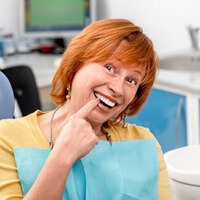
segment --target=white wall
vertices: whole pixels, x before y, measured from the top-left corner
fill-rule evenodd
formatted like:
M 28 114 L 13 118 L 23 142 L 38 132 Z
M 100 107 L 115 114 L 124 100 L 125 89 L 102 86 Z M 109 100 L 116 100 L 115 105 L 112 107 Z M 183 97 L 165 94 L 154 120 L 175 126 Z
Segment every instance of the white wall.
M 131 20 L 143 28 L 144 31 L 152 40 L 158 53 L 161 55 L 166 53 L 180 50 L 189 49 L 191 45 L 189 35 L 186 29 L 187 26 L 190 25 L 200 26 L 200 0 L 97 0 L 97 19 L 108 18 L 127 18 Z M 18 37 L 19 33 L 18 24 L 18 0 L 0 0 L 0 25 L 4 26 L 5 31 L 14 33 L 15 37 Z
M 12 33 L 16 36 L 14 37 L 18 37 L 19 30 L 18 29 L 18 0 L 0 0 L 0 27 L 4 27 L 3 28 L 6 33 Z
M 179 50 L 191 49 L 190 48 L 191 45 L 189 35 L 186 29 L 188 25 L 196 26 L 200 26 L 200 0 L 97 0 L 98 12 L 98 18 L 127 18 L 131 20 L 143 28 L 144 32 L 153 40 L 155 47 L 157 51 L 160 55 Z

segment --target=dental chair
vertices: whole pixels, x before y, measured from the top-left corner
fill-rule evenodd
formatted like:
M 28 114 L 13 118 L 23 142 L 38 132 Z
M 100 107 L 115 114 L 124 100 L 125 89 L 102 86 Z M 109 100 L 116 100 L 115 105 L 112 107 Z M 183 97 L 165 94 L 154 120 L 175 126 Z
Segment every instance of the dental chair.
M 22 115 L 23 116 L 25 116 L 33 112 L 38 109 L 41 109 L 41 103 L 37 86 L 34 74 L 32 70 L 29 66 L 23 65 L 15 65 L 17 66 L 12 66 L 5 68 L 1 70 L 5 75 L 8 79 L 11 85 L 18 107 L 19 108 Z
M 13 91 L 10 83 L 6 76 L 0 71 L 0 120 L 3 119 L 9 118 L 13 118 L 14 116 L 15 103 Z

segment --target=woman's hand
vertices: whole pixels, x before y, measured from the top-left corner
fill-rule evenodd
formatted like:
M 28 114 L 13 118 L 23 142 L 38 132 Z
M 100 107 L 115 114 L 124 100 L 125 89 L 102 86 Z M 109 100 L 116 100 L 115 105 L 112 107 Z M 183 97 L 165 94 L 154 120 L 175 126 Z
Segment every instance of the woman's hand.
M 89 123 L 85 120 L 89 113 L 98 105 L 99 101 L 100 100 L 96 99 L 90 101 L 77 112 L 68 118 L 67 122 L 63 127 L 61 132 L 56 140 L 53 150 L 60 150 L 65 157 L 69 157 L 70 156 L 74 163 L 77 159 L 78 159 L 86 155 L 91 150 L 95 147 L 99 140 L 94 131 Z

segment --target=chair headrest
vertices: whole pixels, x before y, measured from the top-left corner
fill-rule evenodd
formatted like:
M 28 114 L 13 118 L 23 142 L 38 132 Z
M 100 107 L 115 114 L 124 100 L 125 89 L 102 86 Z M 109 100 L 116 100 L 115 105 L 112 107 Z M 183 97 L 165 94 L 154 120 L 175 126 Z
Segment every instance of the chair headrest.
M 5 75 L 0 71 L 0 119 L 13 118 L 14 114 L 15 103 L 13 91 L 9 81 Z

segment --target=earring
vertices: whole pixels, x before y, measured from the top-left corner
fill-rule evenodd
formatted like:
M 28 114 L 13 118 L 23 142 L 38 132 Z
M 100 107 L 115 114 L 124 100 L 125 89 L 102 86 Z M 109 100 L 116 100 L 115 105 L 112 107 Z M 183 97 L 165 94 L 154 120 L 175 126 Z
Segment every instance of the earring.
M 71 98 L 71 97 L 70 84 L 67 88 L 67 93 L 66 98 L 67 100 Z
M 122 116 L 122 127 L 125 128 L 127 127 L 126 122 L 125 124 L 126 113 L 124 112 Z

